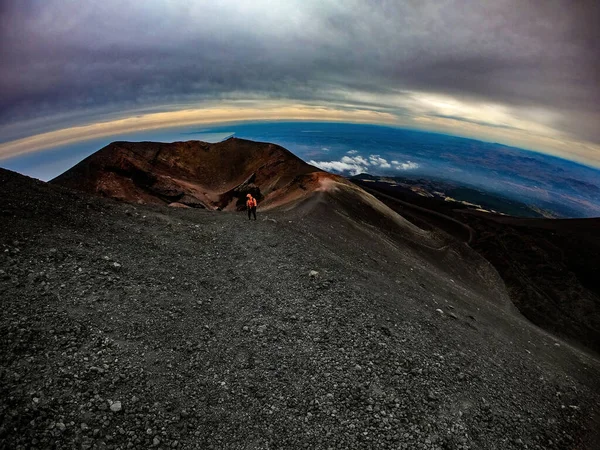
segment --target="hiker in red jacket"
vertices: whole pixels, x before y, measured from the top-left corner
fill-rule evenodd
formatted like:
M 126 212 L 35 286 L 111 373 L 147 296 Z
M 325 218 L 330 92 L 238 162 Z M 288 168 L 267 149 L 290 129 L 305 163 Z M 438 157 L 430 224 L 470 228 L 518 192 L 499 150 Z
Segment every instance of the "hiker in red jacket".
M 257 203 L 256 199 L 252 197 L 252 196 L 249 192 L 247 195 L 247 199 L 246 204 L 248 212 L 248 219 L 251 220 L 251 214 L 253 214 L 254 218 L 255 221 L 256 219 L 256 213 Z

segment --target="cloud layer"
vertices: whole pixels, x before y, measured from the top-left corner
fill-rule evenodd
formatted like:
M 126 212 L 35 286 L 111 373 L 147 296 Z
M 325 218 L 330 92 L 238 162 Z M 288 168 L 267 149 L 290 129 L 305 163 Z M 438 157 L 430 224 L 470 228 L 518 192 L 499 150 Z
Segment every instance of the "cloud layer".
M 339 160 L 331 161 L 320 161 L 312 160 L 308 163 L 324 170 L 344 174 L 357 175 L 363 173 L 378 174 L 391 173 L 391 171 L 401 171 L 417 169 L 420 165 L 411 161 L 402 162 L 394 160 L 389 161 L 376 154 L 371 154 L 366 158 L 358 154 L 357 150 L 351 150 Z
M 600 69 L 597 55 L 599 4 L 594 1 L 557 0 L 552 2 L 511 0 L 480 2 L 461 0 L 412 1 L 306 0 L 279 2 L 256 0 L 252 2 L 193 0 L 138 2 L 61 0 L 0 2 L 0 141 L 9 141 L 56 130 L 150 114 L 203 108 L 219 102 L 246 101 L 253 102 L 276 101 L 283 107 L 292 105 L 341 111 L 361 109 L 393 115 L 397 124 L 489 139 L 600 163 L 599 149 L 600 139 Z

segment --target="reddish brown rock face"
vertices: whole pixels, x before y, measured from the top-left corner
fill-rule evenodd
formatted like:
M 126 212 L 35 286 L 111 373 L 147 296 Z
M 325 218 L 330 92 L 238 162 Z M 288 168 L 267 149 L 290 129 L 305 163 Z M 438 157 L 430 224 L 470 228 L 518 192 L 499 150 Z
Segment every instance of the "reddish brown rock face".
M 50 182 L 97 195 L 138 203 L 167 205 L 175 203 L 198 208 L 233 210 L 243 208 L 246 194 L 251 192 L 259 201 L 259 207 L 266 208 L 299 199 L 311 192 L 323 189 L 322 178 L 336 180 L 340 183 L 348 184 L 343 178 L 323 172 L 307 164 L 285 149 L 276 145 L 231 138 L 222 142 L 213 144 L 197 141 L 166 143 L 140 142 L 115 142 L 93 154 Z

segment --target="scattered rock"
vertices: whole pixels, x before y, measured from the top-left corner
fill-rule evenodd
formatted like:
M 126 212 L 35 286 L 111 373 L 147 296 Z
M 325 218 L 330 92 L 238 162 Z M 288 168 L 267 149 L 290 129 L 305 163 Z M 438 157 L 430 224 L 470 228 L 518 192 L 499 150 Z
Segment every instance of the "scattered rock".
M 110 406 L 111 411 L 116 412 L 117 412 L 121 411 L 122 407 L 122 405 L 120 401 L 115 401 L 117 402 L 113 402 Z

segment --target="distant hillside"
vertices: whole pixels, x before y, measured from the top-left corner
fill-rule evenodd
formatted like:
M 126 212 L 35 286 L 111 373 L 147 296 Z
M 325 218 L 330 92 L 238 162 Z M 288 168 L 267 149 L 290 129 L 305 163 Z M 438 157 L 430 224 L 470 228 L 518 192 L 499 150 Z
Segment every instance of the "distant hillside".
M 303 162 L 286 149 L 276 145 L 231 138 L 215 144 L 198 141 L 167 143 L 143 142 L 114 142 L 95 153 L 50 182 L 93 194 L 143 204 L 169 204 L 210 209 L 236 209 L 243 205 L 247 193 L 251 193 L 261 201 L 261 207 L 281 203 L 299 196 L 305 184 L 314 183 L 316 177 L 337 178 Z

